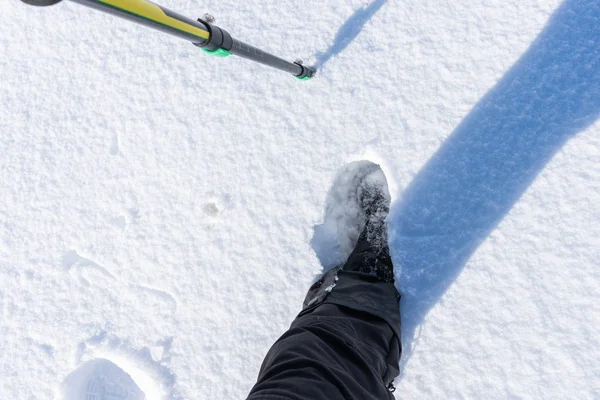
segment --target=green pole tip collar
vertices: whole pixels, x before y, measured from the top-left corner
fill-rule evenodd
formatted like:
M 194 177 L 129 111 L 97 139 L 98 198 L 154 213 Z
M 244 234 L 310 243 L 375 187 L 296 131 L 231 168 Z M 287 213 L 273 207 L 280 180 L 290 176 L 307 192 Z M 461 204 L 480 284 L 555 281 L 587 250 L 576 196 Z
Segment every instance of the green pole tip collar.
M 218 49 L 213 51 L 206 49 L 202 48 L 204 49 L 201 50 L 208 54 L 216 57 L 223 58 L 230 56 L 233 53 L 225 49 L 221 48 Z

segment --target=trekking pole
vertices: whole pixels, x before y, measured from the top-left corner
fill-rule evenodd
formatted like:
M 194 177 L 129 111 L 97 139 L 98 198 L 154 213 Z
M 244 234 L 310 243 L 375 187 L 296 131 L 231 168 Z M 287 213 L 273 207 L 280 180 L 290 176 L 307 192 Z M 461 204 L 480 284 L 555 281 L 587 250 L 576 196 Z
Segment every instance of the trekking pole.
M 190 41 L 207 53 L 219 57 L 226 57 L 232 54 L 290 73 L 300 80 L 309 80 L 316 71 L 311 67 L 304 66 L 301 60 L 290 62 L 273 55 L 233 38 L 227 31 L 211 23 L 215 20 L 207 14 L 204 19 L 192 20 L 146 0 L 67 0 L 103 11 Z M 36 6 L 48 6 L 56 4 L 63 0 L 21 0 L 25 3 Z

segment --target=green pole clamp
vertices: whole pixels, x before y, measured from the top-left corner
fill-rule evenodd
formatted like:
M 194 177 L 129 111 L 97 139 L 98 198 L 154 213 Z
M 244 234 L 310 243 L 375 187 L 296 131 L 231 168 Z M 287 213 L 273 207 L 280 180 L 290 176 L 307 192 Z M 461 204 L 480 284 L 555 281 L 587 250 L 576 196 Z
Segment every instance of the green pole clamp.
M 212 51 L 204 48 L 201 50 L 208 54 L 216 57 L 223 58 L 230 56 L 232 53 L 232 52 L 222 48 L 218 48 L 218 49 Z

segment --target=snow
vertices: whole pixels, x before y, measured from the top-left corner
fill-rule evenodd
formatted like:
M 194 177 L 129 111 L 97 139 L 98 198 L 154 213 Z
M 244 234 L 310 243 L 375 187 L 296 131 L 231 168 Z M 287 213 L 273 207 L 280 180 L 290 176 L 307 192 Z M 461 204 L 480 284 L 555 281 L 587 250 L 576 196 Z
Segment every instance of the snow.
M 339 167 L 366 156 L 382 163 L 395 200 L 390 218 L 391 243 L 402 300 L 404 352 L 396 398 L 599 398 L 600 386 L 600 122 L 600 5 L 596 0 L 384 1 L 310 1 L 258 2 L 166 0 L 160 4 L 191 18 L 210 11 L 235 37 L 291 60 L 298 56 L 321 66 L 318 76 L 308 83 L 233 56 L 223 60 L 207 56 L 188 43 L 67 1 L 42 10 L 11 0 L 0 3 L 4 20 L 0 27 L 0 232 L 0 399 L 43 399 L 78 396 L 71 377 L 132 379 L 149 399 L 243 399 L 253 385 L 266 351 L 290 324 L 321 265 L 311 243 L 315 227 L 323 222 L 327 193 Z

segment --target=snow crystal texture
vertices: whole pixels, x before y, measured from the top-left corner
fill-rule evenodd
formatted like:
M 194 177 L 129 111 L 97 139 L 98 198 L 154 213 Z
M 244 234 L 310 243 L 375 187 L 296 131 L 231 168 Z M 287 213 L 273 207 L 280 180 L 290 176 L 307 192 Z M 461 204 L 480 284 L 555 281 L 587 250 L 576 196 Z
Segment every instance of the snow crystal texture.
M 315 228 L 323 223 L 327 193 L 340 166 L 364 157 L 381 162 L 391 188 L 390 241 L 402 303 L 404 351 L 396 398 L 593 399 L 600 398 L 600 62 L 600 3 L 596 0 L 385 1 L 349 0 L 344 2 L 302 1 L 165 0 L 161 5 L 192 18 L 209 12 L 237 38 L 291 60 L 299 57 L 320 67 L 316 79 L 306 82 L 237 57 L 210 58 L 187 42 L 67 1 L 48 8 L 32 8 L 17 0 L 3 0 L 0 9 L 0 152 L 0 399 L 74 398 L 80 390 L 91 398 L 204 399 L 243 399 L 253 385 L 265 353 L 298 313 L 307 288 L 322 267 L 314 248 Z

